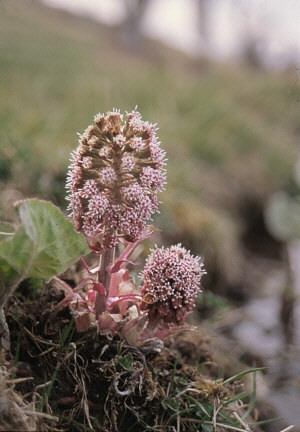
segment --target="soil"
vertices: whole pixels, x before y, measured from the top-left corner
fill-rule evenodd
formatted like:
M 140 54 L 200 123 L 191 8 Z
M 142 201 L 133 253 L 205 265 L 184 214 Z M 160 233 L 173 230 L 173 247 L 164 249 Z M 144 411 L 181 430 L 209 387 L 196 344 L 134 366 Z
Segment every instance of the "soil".
M 177 430 L 180 423 L 180 431 L 223 431 L 223 428 L 201 427 L 199 419 L 191 418 L 191 405 L 186 405 L 186 415 L 177 394 L 185 394 L 187 398 L 197 397 L 198 404 L 203 410 L 211 408 L 229 399 L 232 394 L 242 391 L 240 382 L 224 387 L 221 380 L 217 380 L 218 368 L 213 360 L 208 337 L 202 331 L 190 332 L 173 337 L 162 346 L 161 341 L 151 340 L 141 347 L 130 346 L 119 335 L 108 332 L 100 335 L 94 327 L 84 333 L 76 333 L 73 319 L 68 308 L 61 309 L 57 307 L 64 294 L 49 285 L 38 299 L 30 301 L 11 296 L 6 308 L 6 317 L 10 330 L 11 348 L 4 361 L 7 376 L 2 379 L 20 400 L 13 403 L 23 411 L 22 418 L 17 418 L 16 410 L 11 407 L 8 400 L 14 396 L 2 390 L 2 399 L 6 399 L 2 408 L 0 430 L 76 431 L 166 431 Z M 35 421 L 34 425 L 28 426 L 28 418 Z

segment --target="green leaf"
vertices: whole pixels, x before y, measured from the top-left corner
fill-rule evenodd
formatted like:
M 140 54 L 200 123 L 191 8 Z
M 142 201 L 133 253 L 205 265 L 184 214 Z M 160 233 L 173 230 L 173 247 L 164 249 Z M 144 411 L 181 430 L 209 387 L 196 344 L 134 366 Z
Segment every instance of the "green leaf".
M 116 357 L 115 360 L 115 364 L 118 366 L 122 367 L 124 370 L 129 371 L 129 372 L 134 370 L 132 363 L 133 363 L 133 357 L 131 353 L 129 353 L 125 355 L 120 357 Z
M 20 225 L 18 229 L 13 233 L 8 229 L 8 235 L 5 234 L 0 237 L 0 272 L 2 284 L 1 292 L 4 284 L 8 289 L 12 283 L 12 278 L 19 282 L 27 277 L 31 277 L 48 280 L 55 275 L 60 274 L 83 255 L 87 254 L 89 251 L 83 236 L 75 231 L 73 225 L 59 209 L 52 203 L 35 199 L 30 199 L 22 202 L 19 207 Z M 0 228 L 3 228 L 2 223 Z
M 266 367 L 256 367 L 258 368 L 254 368 L 248 369 L 237 374 L 223 381 L 223 383 L 222 383 L 224 386 L 230 383 L 239 379 L 240 379 L 246 375 L 266 370 Z
M 0 258 L 0 308 L 2 304 L 1 298 L 2 300 L 2 293 L 6 292 L 8 288 L 14 284 L 14 281 L 18 279 L 18 272 L 15 271 L 7 262 Z
M 300 202 L 299 197 L 291 197 L 284 192 L 278 192 L 272 196 L 266 208 L 265 215 L 267 226 L 271 233 L 278 239 L 284 241 L 292 241 L 300 238 Z
M 14 226 L 11 224 L 4 222 L 0 222 L 0 240 L 5 239 L 7 239 L 14 234 L 15 230 Z
M 180 401 L 176 398 L 167 398 L 162 401 L 162 405 L 165 410 L 170 410 L 177 413 L 179 409 L 180 405 Z
M 213 430 L 213 425 L 201 425 L 201 426 L 203 430 L 203 432 L 212 432 Z

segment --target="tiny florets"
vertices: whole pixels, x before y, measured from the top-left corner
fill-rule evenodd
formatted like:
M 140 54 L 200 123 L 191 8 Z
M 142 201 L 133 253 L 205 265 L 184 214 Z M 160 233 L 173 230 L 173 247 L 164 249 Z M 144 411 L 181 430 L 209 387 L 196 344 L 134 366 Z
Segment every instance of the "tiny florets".
M 142 309 L 147 310 L 150 322 L 161 318 L 165 323 L 181 324 L 185 321 L 187 313 L 194 309 L 197 294 L 200 290 L 200 280 L 203 273 L 204 275 L 203 265 L 201 259 L 193 256 L 184 248 L 179 244 L 168 248 L 156 248 L 152 250 L 147 260 L 143 271 L 141 275 L 143 282 L 141 289 L 141 293 L 143 297 Z
M 156 135 L 156 125 L 143 121 L 140 113 L 135 110 L 123 116 L 119 111 L 112 111 L 105 114 L 99 114 L 94 117 L 95 124 L 88 127 L 79 139 L 79 144 L 72 156 L 68 174 L 67 186 L 69 193 L 67 198 L 70 202 L 69 208 L 77 230 L 82 232 L 89 237 L 97 237 L 100 252 L 112 247 L 121 239 L 131 242 L 138 240 L 145 229 L 148 221 L 158 208 L 158 202 L 156 194 L 163 189 L 165 182 L 165 153 L 161 148 Z

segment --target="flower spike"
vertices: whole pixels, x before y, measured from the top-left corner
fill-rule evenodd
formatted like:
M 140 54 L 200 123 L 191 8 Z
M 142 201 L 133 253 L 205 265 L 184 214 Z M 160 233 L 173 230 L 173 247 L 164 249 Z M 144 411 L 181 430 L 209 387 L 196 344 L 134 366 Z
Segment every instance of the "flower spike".
M 115 246 L 119 241 L 134 242 L 141 238 L 151 217 L 158 209 L 157 193 L 163 189 L 165 182 L 165 153 L 161 148 L 156 135 L 156 125 L 143 121 L 141 115 L 136 109 L 125 115 L 125 121 L 119 111 L 114 111 L 96 115 L 94 119 L 95 124 L 88 127 L 80 137 L 78 146 L 72 157 L 67 183 L 69 205 L 76 229 L 84 233 L 93 243 L 91 247 L 94 252 L 101 253 Z
M 141 292 L 143 300 L 141 308 L 148 311 L 149 321 L 155 322 L 160 319 L 165 323 L 179 325 L 183 324 L 186 318 L 187 313 L 191 311 L 195 306 L 195 302 L 197 294 L 200 290 L 200 282 L 201 276 L 205 273 L 203 269 L 203 265 L 199 257 L 194 257 L 184 248 L 180 244 L 167 248 L 155 248 L 151 253 L 147 260 L 141 276 L 144 282 L 141 288 Z

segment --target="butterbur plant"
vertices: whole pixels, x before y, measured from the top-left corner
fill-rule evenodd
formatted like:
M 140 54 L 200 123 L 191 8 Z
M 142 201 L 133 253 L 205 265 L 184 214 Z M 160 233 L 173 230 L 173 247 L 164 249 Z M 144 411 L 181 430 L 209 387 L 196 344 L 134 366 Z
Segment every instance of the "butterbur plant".
M 99 114 L 94 117 L 95 124 L 88 127 L 80 137 L 79 146 L 72 156 L 72 161 L 69 172 L 67 185 L 69 192 L 70 209 L 76 229 L 84 233 L 88 239 L 93 240 L 92 249 L 101 254 L 117 245 L 121 241 L 133 242 L 141 239 L 147 223 L 158 207 L 157 193 L 162 190 L 165 182 L 165 173 L 163 168 L 165 164 L 165 153 L 160 147 L 156 134 L 156 125 L 143 121 L 139 112 L 135 110 L 125 115 L 127 120 L 123 121 L 123 116 L 117 111 L 109 112 L 105 115 Z
M 136 109 L 123 115 L 117 110 L 95 116 L 93 125 L 89 126 L 79 138 L 79 145 L 72 155 L 67 182 L 69 208 L 76 230 L 84 235 L 92 253 L 99 256 L 99 265 L 91 269 L 84 263 L 89 275 L 76 289 L 66 288 L 68 295 L 62 304 L 69 304 L 73 312 L 78 330 L 86 330 L 94 319 L 100 330 L 115 330 L 130 335 L 131 341 L 136 342 L 144 338 L 167 334 L 169 329 L 183 325 L 189 312 L 194 308 L 203 268 L 200 258 L 195 258 L 183 247 L 179 245 L 168 248 L 155 248 L 151 253 L 141 274 L 142 285 L 136 288 L 125 266 L 136 244 L 153 234 L 151 228 L 148 224 L 152 216 L 158 209 L 158 201 L 157 194 L 163 190 L 165 183 L 165 153 L 160 146 L 157 136 L 157 126 L 142 119 L 141 115 Z M 124 246 L 123 251 L 119 256 L 115 256 L 115 249 L 121 242 Z
M 186 319 L 187 313 L 193 310 L 195 306 L 196 297 L 199 290 L 201 276 L 203 272 L 203 266 L 199 257 L 194 257 L 183 247 L 180 244 L 169 248 L 155 248 L 148 258 L 141 276 L 144 282 L 141 288 L 141 292 L 143 297 L 142 309 L 147 310 L 148 314 L 149 322 L 153 323 L 161 321 L 165 323 L 170 323 L 178 325 L 183 324 Z
M 4 363 L 14 365 L 13 376 L 17 373 L 18 364 L 31 358 L 40 360 L 36 364 L 38 378 L 45 364 L 47 384 L 40 386 L 40 377 L 32 388 L 35 396 L 42 387 L 41 404 L 38 410 L 41 418 L 45 407 L 47 421 L 57 421 L 58 417 L 50 418 L 49 413 L 54 407 L 64 414 L 60 420 L 60 430 L 128 430 L 129 425 L 138 430 L 165 428 L 188 430 L 192 427 L 211 430 L 218 426 L 226 428 L 225 421 L 235 430 L 241 430 L 232 415 L 229 400 L 228 380 L 223 382 L 206 380 L 195 365 L 194 370 L 174 362 L 174 353 L 181 353 L 180 342 L 171 349 L 165 348 L 163 357 L 155 357 L 163 350 L 165 338 L 177 332 L 194 328 L 186 324 L 187 318 L 194 308 L 204 270 L 201 258 L 194 256 L 181 244 L 165 247 L 154 246 L 135 282 L 126 264 L 137 265 L 130 260 L 136 245 L 152 235 L 154 228 L 149 224 L 154 213 L 158 211 L 158 193 L 163 190 L 166 180 L 166 157 L 157 136 L 157 126 L 142 119 L 141 114 L 136 109 L 123 115 L 117 110 L 95 116 L 93 124 L 80 135 L 77 149 L 73 152 L 67 178 L 69 218 L 51 203 L 37 199 L 22 200 L 15 204 L 19 217 L 15 224 L 0 223 L 0 354 L 9 353 L 9 361 Z M 7 301 L 21 283 L 42 287 L 41 280 L 51 282 L 44 287 L 49 289 L 42 298 L 21 307 L 18 298 Z M 57 304 L 57 285 L 64 290 L 65 297 Z M 21 344 L 25 350 L 18 350 L 18 361 L 11 361 L 11 355 Z M 74 265 L 80 258 L 85 270 L 78 272 Z M 68 308 L 74 320 L 77 332 L 75 339 L 73 322 L 63 308 Z M 155 427 L 148 426 L 146 422 L 155 422 Z M 118 412 L 120 406 L 124 407 L 121 416 Z M 73 286 L 67 284 L 67 278 L 72 280 Z M 13 331 L 10 346 L 10 327 Z M 47 311 L 39 306 L 47 304 Z M 232 402 L 238 402 L 235 394 Z M 56 386 L 56 379 L 62 385 Z

